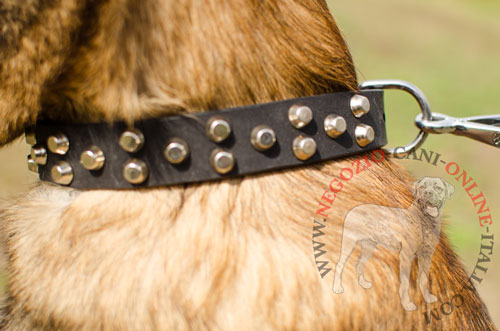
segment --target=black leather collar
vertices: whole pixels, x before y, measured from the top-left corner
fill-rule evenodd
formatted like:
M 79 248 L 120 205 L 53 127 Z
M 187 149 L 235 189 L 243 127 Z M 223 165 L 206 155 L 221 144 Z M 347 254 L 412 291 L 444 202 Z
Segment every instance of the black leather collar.
M 30 169 L 39 171 L 40 179 L 80 189 L 112 189 L 165 186 L 209 181 L 294 167 L 347 156 L 380 148 L 387 143 L 383 102 L 383 92 L 379 90 L 356 92 L 345 92 L 307 97 L 276 102 L 194 114 L 187 116 L 170 116 L 137 121 L 134 126 L 135 131 L 144 135 L 144 145 L 136 152 L 126 152 L 119 143 L 121 135 L 129 128 L 124 122 L 88 124 L 65 124 L 50 122 L 38 122 L 33 133 L 27 135 L 27 141 L 35 145 L 29 158 Z M 261 152 L 251 144 L 251 134 L 254 128 L 263 125 L 274 130 L 276 141 L 272 148 Z M 164 157 L 165 146 L 174 138 L 183 140 L 189 148 L 189 156 L 181 164 L 173 164 Z M 217 143 L 208 138 L 206 124 L 215 116 L 230 124 L 231 133 L 224 141 Z M 311 122 L 301 128 L 294 127 L 289 120 L 290 108 L 294 106 L 309 106 L 313 116 Z M 299 159 L 293 149 L 294 140 L 299 136 L 312 138 L 317 146 L 315 153 L 305 160 Z M 217 172 L 211 159 L 216 148 L 232 154 L 234 165 L 231 171 L 224 174 Z M 346 120 L 346 132 L 335 138 L 328 137 L 324 128 L 324 120 L 329 115 L 339 116 Z M 82 154 L 93 146 L 101 150 L 104 157 L 97 161 L 103 166 L 98 170 L 88 170 L 81 163 Z M 352 98 L 361 95 L 369 99 L 370 111 L 358 118 L 352 111 Z M 366 142 L 358 144 L 355 130 L 360 126 L 366 129 L 369 125 L 375 132 L 373 141 L 365 146 Z M 131 165 L 132 176 L 140 176 L 135 185 L 125 178 L 124 168 Z M 142 170 L 133 165 L 146 166 L 147 174 Z M 227 159 L 220 164 L 228 167 Z

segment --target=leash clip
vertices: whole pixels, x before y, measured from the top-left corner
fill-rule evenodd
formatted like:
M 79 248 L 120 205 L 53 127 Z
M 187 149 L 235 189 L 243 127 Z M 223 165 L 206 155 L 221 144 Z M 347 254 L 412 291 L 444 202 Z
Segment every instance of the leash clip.
M 420 113 L 415 119 L 415 123 L 423 132 L 438 134 L 449 133 L 470 138 L 496 147 L 500 147 L 500 115 L 492 115 L 457 118 L 438 113 L 432 113 L 432 119 L 425 119 Z

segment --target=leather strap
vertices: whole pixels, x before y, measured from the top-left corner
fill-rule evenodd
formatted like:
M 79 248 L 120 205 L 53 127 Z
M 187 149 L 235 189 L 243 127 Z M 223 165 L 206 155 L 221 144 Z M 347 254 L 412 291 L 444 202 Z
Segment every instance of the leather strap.
M 38 167 L 40 180 L 55 182 L 51 175 L 51 169 L 62 160 L 71 164 L 73 175 L 72 182 L 66 186 L 81 189 L 120 189 L 140 187 L 153 187 L 211 181 L 230 177 L 247 175 L 300 166 L 347 156 L 380 148 L 387 143 L 382 90 L 372 90 L 356 93 L 368 97 L 371 107 L 368 113 L 359 118 L 355 117 L 351 110 L 350 101 L 355 92 L 344 92 L 292 99 L 282 101 L 193 114 L 188 116 L 170 116 L 137 121 L 133 127 L 144 133 L 145 143 L 142 149 L 136 153 L 128 153 L 119 146 L 120 135 L 129 127 L 123 122 L 87 124 L 66 124 L 50 122 L 38 122 L 35 129 L 36 140 L 46 146 L 47 138 L 59 132 L 65 134 L 69 141 L 69 149 L 64 156 L 47 151 L 47 163 Z M 190 147 L 190 157 L 180 165 L 173 165 L 166 160 L 163 153 L 167 141 L 175 137 L 182 138 Z M 250 144 L 250 135 L 253 127 L 264 124 L 272 128 L 275 132 L 277 141 L 271 149 L 263 152 L 257 150 Z M 221 143 L 216 143 L 207 138 L 204 124 L 214 115 L 221 116 L 231 124 L 232 134 Z M 220 174 L 215 171 L 209 161 L 211 151 L 218 147 L 233 152 L 236 163 L 232 171 L 226 174 Z M 140 159 L 149 167 L 149 175 L 142 184 L 132 184 L 125 180 L 123 174 L 124 164 L 132 158 Z M 95 171 L 89 171 L 80 164 L 80 154 L 94 144 L 104 151 L 106 160 L 102 169 Z M 293 154 L 292 143 L 299 134 L 313 138 L 317 145 L 317 152 L 305 161 L 300 160 Z M 292 126 L 288 117 L 289 107 L 299 104 L 312 108 L 313 120 L 300 130 Z M 346 132 L 333 140 L 325 132 L 323 126 L 325 116 L 335 114 L 343 117 L 347 124 Z M 360 124 L 370 125 L 375 131 L 374 141 L 362 148 L 356 141 L 354 130 Z

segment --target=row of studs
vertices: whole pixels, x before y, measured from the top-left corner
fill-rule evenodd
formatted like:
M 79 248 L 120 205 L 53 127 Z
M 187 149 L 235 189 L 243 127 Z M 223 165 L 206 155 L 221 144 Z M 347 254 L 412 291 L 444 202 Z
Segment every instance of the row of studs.
M 252 130 L 250 140 L 253 147 L 260 152 L 270 149 L 276 142 L 276 136 L 273 129 L 265 125 L 259 125 Z M 206 128 L 206 134 L 213 141 L 217 143 L 227 140 L 231 133 L 231 126 L 225 119 L 219 116 L 214 116 L 207 121 Z M 128 161 L 123 168 L 123 176 L 129 183 L 140 184 L 147 179 L 149 172 L 147 165 L 141 160 L 135 158 Z M 164 156 L 171 164 L 181 164 L 189 155 L 189 146 L 185 141 L 179 138 L 172 138 L 164 149 Z M 210 162 L 215 171 L 221 174 L 229 173 L 233 168 L 235 163 L 233 154 L 220 148 L 215 148 L 210 155 Z M 31 171 L 38 172 L 38 165 L 46 165 L 47 152 L 43 146 L 37 144 L 33 131 L 25 135 L 27 143 L 33 145 L 31 153 L 28 157 L 28 166 Z M 119 144 L 123 150 L 132 153 L 140 151 L 144 145 L 145 141 L 144 135 L 137 129 L 125 130 L 120 137 Z M 300 135 L 293 140 L 292 147 L 295 156 L 299 159 L 304 161 L 315 155 L 317 146 L 314 139 Z M 92 146 L 81 154 L 80 163 L 86 169 L 91 171 L 100 169 L 104 166 L 105 158 L 103 151 L 97 146 Z M 298 129 L 304 128 L 313 120 L 312 110 L 308 106 L 294 105 L 289 109 L 288 116 L 291 125 Z M 346 128 L 345 118 L 331 114 L 324 119 L 324 130 L 329 137 L 336 138 L 345 132 Z M 71 165 L 65 161 L 61 161 L 51 169 L 51 176 L 56 183 L 69 185 L 73 179 L 73 171 Z M 64 134 L 59 133 L 47 139 L 47 146 L 51 152 L 62 155 L 66 154 L 69 149 L 69 140 Z M 370 111 L 370 101 L 365 97 L 360 95 L 354 95 L 350 101 L 351 110 L 354 116 L 358 118 Z M 355 128 L 355 137 L 358 144 L 363 147 L 374 141 L 374 129 L 367 125 L 361 124 Z

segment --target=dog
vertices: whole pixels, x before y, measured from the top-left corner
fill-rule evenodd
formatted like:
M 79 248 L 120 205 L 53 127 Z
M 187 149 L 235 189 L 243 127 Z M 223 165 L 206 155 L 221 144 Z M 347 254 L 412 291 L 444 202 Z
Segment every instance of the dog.
M 0 325 L 5 330 L 316 330 L 428 328 L 422 314 L 402 310 L 391 268 L 397 268 L 397 257 L 391 252 L 378 250 L 371 259 L 370 278 L 377 285 L 370 291 L 344 283 L 351 296 L 331 294 L 331 283 L 319 278 L 311 251 L 311 228 L 319 194 L 339 170 L 352 164 L 352 157 L 320 164 L 207 183 L 134 190 L 76 190 L 43 182 L 3 205 L 0 218 L 7 260 L 8 284 Z M 175 114 L 185 114 L 339 91 L 357 91 L 358 82 L 350 53 L 324 0 L 110 0 L 12 1 L 0 1 L 0 146 L 9 143 L 40 119 L 76 123 L 125 121 L 132 125 L 138 119 Z M 330 217 L 339 220 L 345 212 L 362 203 L 406 208 L 412 203 L 411 177 L 390 158 L 373 166 L 349 182 Z M 442 233 L 430 266 L 430 291 L 440 299 L 463 288 L 469 278 Z M 495 329 L 478 294 L 473 289 L 463 294 L 464 304 L 449 316 L 432 322 L 433 329 Z M 342 226 L 332 221 L 325 246 L 332 255 L 339 254 Z M 413 219 L 420 223 L 428 219 L 415 209 Z M 422 309 L 435 309 L 416 297 L 415 304 Z M 356 273 L 347 266 L 343 272 L 348 280 Z
M 441 222 L 441 212 L 444 205 L 454 192 L 454 187 L 440 178 L 425 177 L 413 184 L 414 202 L 406 209 L 374 205 L 361 205 L 350 210 L 345 219 L 342 240 L 341 253 L 335 271 L 333 291 L 338 294 L 343 292 L 342 281 L 342 271 L 353 250 L 359 242 L 361 246 L 361 254 L 356 265 L 359 285 L 366 289 L 372 288 L 372 284 L 365 277 L 363 271 L 366 263 L 370 258 L 378 245 L 394 250 L 399 252 L 400 287 L 399 292 L 402 306 L 408 311 L 416 310 L 416 306 L 409 297 L 409 285 L 411 265 L 414 258 L 418 258 L 420 289 L 425 301 L 430 304 L 437 301 L 437 297 L 430 293 L 428 287 L 429 272 L 434 251 L 439 241 Z

